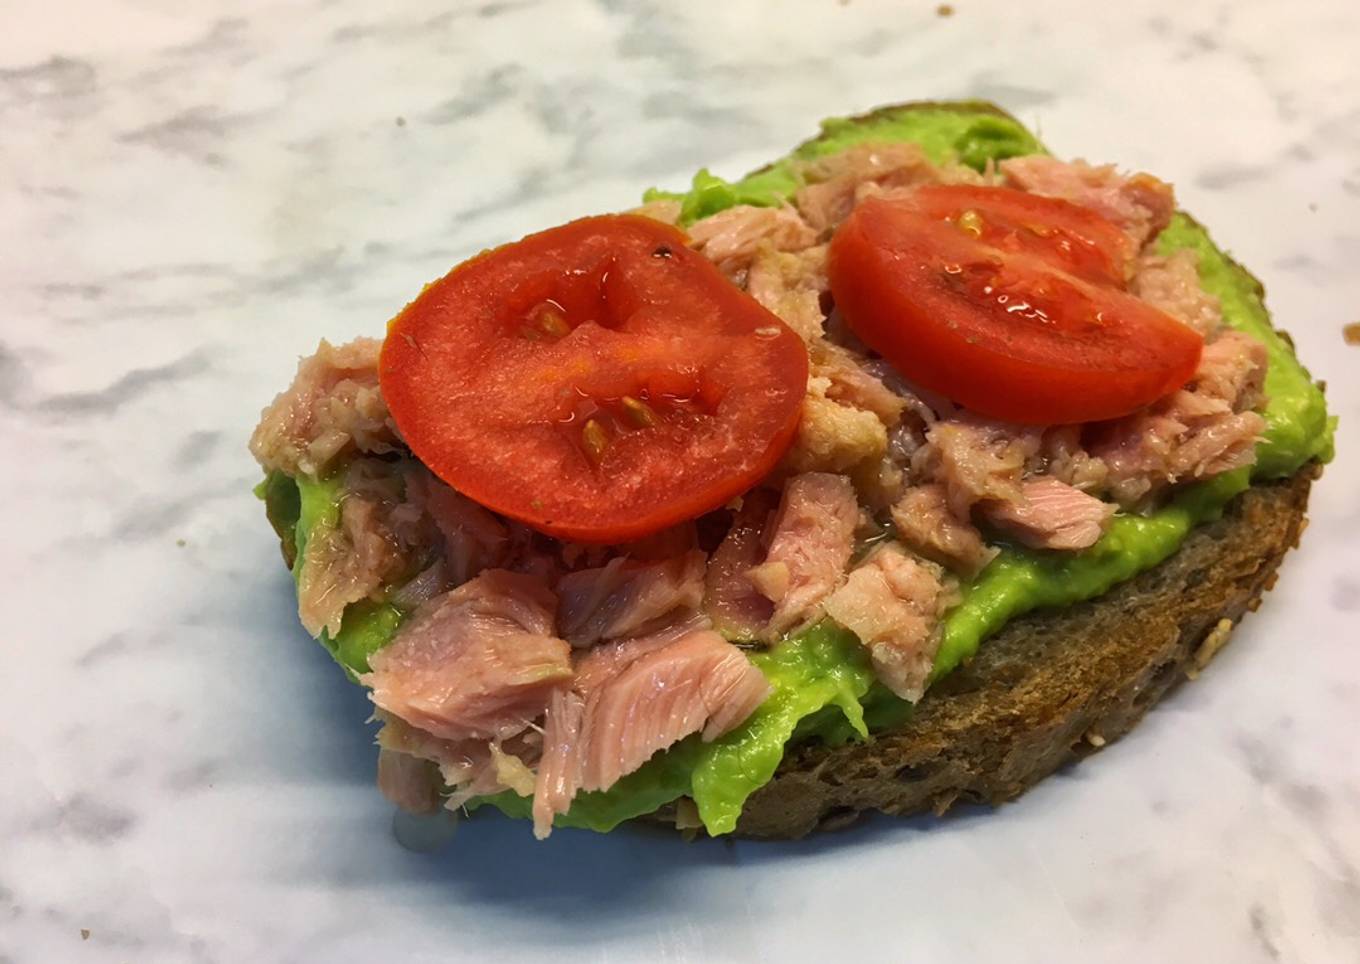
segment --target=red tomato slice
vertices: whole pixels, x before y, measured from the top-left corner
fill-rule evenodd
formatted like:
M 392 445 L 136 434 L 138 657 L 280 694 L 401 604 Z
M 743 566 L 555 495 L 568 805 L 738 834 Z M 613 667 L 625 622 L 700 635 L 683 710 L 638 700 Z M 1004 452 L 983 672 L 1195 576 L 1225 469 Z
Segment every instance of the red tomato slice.
M 380 362 L 381 387 L 399 430 L 415 454 L 438 476 L 477 502 L 556 537 L 611 544 L 635 539 L 723 505 L 769 472 L 789 445 L 798 422 L 807 379 L 807 352 L 796 334 L 688 247 L 681 231 L 644 217 L 614 215 L 582 219 L 525 238 L 467 261 L 427 288 L 391 322 Z
M 1126 266 L 1136 253 L 1128 235 L 1096 212 L 1068 201 L 1001 187 L 930 185 L 918 189 L 910 196 L 917 209 L 927 217 L 948 221 L 982 243 L 1009 253 L 1033 254 L 1074 275 L 1098 283 L 1123 286 Z
M 835 303 L 857 335 L 914 382 L 985 416 L 1030 424 L 1075 423 L 1113 418 L 1130 413 L 1186 383 L 1198 364 L 1203 341 L 1194 330 L 1110 284 L 1098 284 L 1063 270 L 1065 254 L 1046 252 L 1040 244 L 1010 251 L 985 243 L 957 223 L 935 219 L 913 197 L 866 199 L 839 228 L 829 247 L 828 274 Z M 975 204 L 985 222 L 990 211 Z

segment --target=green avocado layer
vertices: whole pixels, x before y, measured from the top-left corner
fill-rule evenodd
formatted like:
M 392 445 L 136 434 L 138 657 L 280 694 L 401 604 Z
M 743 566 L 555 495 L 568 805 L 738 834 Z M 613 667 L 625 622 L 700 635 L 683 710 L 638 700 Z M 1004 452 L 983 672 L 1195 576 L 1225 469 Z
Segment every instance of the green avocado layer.
M 963 592 L 961 601 L 946 617 L 933 675 L 937 679 L 971 657 L 984 639 L 1000 630 L 1011 619 L 1034 608 L 1064 606 L 1096 596 L 1171 556 L 1194 526 L 1219 516 L 1230 499 L 1256 480 L 1289 476 L 1309 460 L 1329 461 L 1335 420 L 1327 415 L 1323 396 L 1286 341 L 1273 330 L 1257 282 L 1215 246 L 1201 226 L 1180 213 L 1155 242 L 1163 253 L 1189 247 L 1199 252 L 1201 281 L 1222 303 L 1225 324 L 1260 338 L 1269 348 L 1267 428 L 1254 469 L 1230 473 L 1184 490 L 1173 502 L 1149 516 L 1119 515 L 1099 543 L 1080 553 L 1056 554 L 1007 547 Z M 556 824 L 604 831 L 686 795 L 693 799 L 709 834 L 732 832 L 747 797 L 771 778 L 791 740 L 841 741 L 902 723 L 911 708 L 881 688 L 853 635 L 827 621 L 751 659 L 771 682 L 772 694 L 744 725 L 709 745 L 693 737 L 661 753 L 605 793 L 582 794 Z M 862 118 L 827 120 L 821 135 L 770 166 L 732 184 L 701 170 L 686 193 L 648 192 L 648 196 L 680 199 L 685 223 L 738 204 L 773 205 L 785 202 L 799 186 L 794 163 L 837 152 L 858 142 L 916 141 L 936 162 L 952 158 L 981 169 L 987 162 L 1044 150 L 1034 137 L 1010 117 L 972 104 L 885 109 Z M 297 480 L 296 495 L 275 475 L 260 486 L 276 528 L 295 537 L 299 560 L 313 526 L 337 524 L 336 486 L 327 481 Z M 392 606 L 365 604 L 347 609 L 340 634 L 321 640 L 351 676 L 368 670 L 368 657 L 391 639 L 403 615 Z M 529 800 L 508 792 L 481 800 L 514 816 L 528 816 Z

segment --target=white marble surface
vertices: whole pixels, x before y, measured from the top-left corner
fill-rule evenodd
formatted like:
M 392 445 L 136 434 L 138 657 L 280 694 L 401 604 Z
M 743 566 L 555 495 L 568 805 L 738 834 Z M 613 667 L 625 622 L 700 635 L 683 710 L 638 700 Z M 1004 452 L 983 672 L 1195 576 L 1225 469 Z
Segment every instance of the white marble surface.
M 947 19 L 930 2 L 650 3 L 493 0 L 480 5 L 312 0 L 235 3 L 99 0 L 78 5 L 6 0 L 0 8 L 0 479 L 6 624 L 0 732 L 0 961 L 517 960 L 1360 961 L 1360 631 L 1360 349 L 1343 346 L 1340 326 L 1360 318 L 1360 5 L 1332 2 L 957 3 Z M 425 282 L 478 248 L 583 213 L 626 206 L 649 184 L 679 185 L 701 163 L 735 175 L 810 135 L 818 118 L 894 100 L 959 96 L 993 97 L 1039 128 L 1055 150 L 1146 167 L 1177 183 L 1182 201 L 1268 283 L 1271 302 L 1342 413 L 1341 454 L 1313 495 L 1313 525 L 1269 600 L 1200 682 L 1182 689 L 1126 740 L 998 813 L 869 825 L 796 845 L 689 844 L 650 833 L 561 833 L 536 846 L 523 826 L 492 820 L 465 825 L 449 853 L 418 857 L 393 843 L 389 809 L 373 789 L 366 703 L 297 627 L 277 549 L 249 490 L 257 475 L 244 444 L 257 412 L 319 337 L 372 333 Z

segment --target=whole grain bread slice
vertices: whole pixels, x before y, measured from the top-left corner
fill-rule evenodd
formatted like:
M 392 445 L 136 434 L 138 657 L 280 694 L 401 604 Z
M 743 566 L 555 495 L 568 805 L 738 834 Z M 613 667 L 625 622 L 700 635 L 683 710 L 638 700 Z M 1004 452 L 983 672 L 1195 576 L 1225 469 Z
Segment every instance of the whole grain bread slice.
M 1232 501 L 1221 520 L 1197 528 L 1172 558 L 1095 599 L 1062 610 L 1037 612 L 1015 620 L 981 646 L 976 658 L 930 690 L 906 725 L 868 741 L 840 746 L 808 745 L 790 751 L 772 780 L 749 798 L 736 832 L 747 837 L 796 838 L 815 830 L 841 827 L 866 810 L 898 814 L 945 811 L 959 801 L 998 804 L 1012 798 L 1062 766 L 1083 759 L 1130 730 L 1146 711 L 1181 681 L 1196 676 L 1226 641 L 1231 629 L 1274 583 L 1277 566 L 1302 533 L 1309 490 L 1318 469 L 1312 463 L 1287 480 L 1255 485 Z
M 1303 532 L 1309 490 L 1321 467 L 1310 462 L 1289 479 L 1256 484 L 1230 502 L 1220 520 L 1196 528 L 1172 558 L 1092 600 L 1059 610 L 1038 611 L 1014 620 L 982 645 L 975 658 L 930 689 L 905 725 L 864 742 L 832 747 L 815 743 L 791 748 L 773 778 L 746 802 L 735 835 L 756 838 L 794 838 L 847 825 L 866 812 L 942 814 L 957 802 L 999 804 L 1015 797 L 1062 766 L 1081 760 L 1128 732 L 1154 704 L 1182 681 L 1195 678 L 1227 640 L 1234 626 L 1274 583 L 1278 565 Z M 891 104 L 850 120 L 864 122 L 914 109 L 938 109 L 1015 119 L 996 105 L 982 101 Z M 651 815 L 652 820 L 674 821 L 673 806 Z

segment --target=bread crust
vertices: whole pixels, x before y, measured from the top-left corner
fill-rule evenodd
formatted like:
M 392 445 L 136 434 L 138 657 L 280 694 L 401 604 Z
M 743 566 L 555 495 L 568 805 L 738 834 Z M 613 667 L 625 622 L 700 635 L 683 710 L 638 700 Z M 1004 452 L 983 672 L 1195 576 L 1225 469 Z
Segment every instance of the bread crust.
M 1194 678 L 1224 643 L 1231 629 L 1274 583 L 1278 565 L 1302 533 L 1310 485 L 1320 470 L 1311 462 L 1290 479 L 1254 485 L 1229 503 L 1221 520 L 1196 528 L 1172 558 L 1092 600 L 1063 609 L 1037 612 L 1016 619 L 982 645 L 976 657 L 930 690 L 906 725 L 868 741 L 835 747 L 811 745 L 791 749 L 772 780 L 748 799 L 735 834 L 760 838 L 798 838 L 814 830 L 839 828 L 868 810 L 894 814 L 944 812 L 958 802 L 999 804 L 1016 796 L 1062 766 L 1079 761 L 1128 732 L 1150 707 L 1186 678 Z

